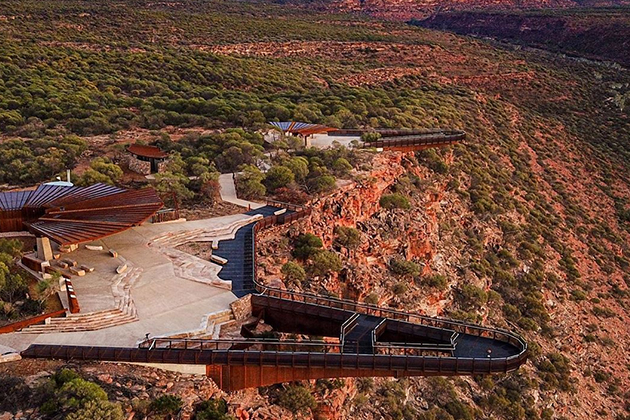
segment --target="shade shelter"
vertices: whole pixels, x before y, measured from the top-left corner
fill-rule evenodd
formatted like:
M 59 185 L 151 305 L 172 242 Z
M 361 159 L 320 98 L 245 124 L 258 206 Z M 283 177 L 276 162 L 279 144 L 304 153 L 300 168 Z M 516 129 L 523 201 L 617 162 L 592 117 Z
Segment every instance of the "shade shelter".
M 325 133 L 338 130 L 335 128 L 329 127 L 324 125 L 307 123 L 301 122 L 270 122 L 268 123 L 284 132 L 286 134 L 297 135 L 305 137 L 310 135 L 317 134 Z
M 165 168 L 169 154 L 156 146 L 133 144 L 126 148 L 130 155 L 129 160 L 129 167 L 132 171 L 146 175 L 153 173 L 157 173 L 162 172 Z
M 46 237 L 62 245 L 74 244 L 91 241 L 115 234 L 143 223 L 156 213 L 164 205 L 152 187 L 138 190 L 129 190 L 100 183 L 87 187 L 44 185 L 32 189 L 0 193 L 0 232 L 10 232 L 27 230 L 39 237 Z

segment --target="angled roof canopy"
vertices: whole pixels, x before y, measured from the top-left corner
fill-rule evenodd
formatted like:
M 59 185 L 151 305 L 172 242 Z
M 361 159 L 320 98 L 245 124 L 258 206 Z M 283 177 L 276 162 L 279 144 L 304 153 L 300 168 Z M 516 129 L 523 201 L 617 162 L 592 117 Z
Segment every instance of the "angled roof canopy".
M 270 122 L 268 123 L 283 131 L 288 132 L 292 134 L 298 134 L 306 136 L 308 135 L 328 132 L 337 130 L 336 128 L 328 127 L 323 125 L 300 122 Z
M 42 185 L 35 189 L 0 193 L 0 231 L 20 230 L 24 224 L 34 234 L 48 237 L 61 245 L 91 241 L 120 232 L 143 223 L 162 207 L 163 203 L 152 188 L 137 190 L 128 190 L 104 184 L 96 184 L 85 188 L 49 185 Z

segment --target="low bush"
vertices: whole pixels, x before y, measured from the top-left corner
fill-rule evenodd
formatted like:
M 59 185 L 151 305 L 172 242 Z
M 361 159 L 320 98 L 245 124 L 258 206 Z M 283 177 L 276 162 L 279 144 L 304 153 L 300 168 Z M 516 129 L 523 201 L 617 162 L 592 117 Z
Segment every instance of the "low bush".
M 383 195 L 379 201 L 381 207 L 389 210 L 394 209 L 404 209 L 406 210 L 412 208 L 408 198 L 400 194 L 395 193 L 393 194 L 389 194 Z

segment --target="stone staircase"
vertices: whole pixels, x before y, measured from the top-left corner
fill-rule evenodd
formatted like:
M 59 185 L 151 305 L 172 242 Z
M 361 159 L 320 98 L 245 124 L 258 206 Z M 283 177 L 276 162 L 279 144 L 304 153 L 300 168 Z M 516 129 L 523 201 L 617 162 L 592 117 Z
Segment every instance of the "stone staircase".
M 131 296 L 131 289 L 136 280 L 139 278 L 143 271 L 142 268 L 130 266 L 130 268 L 124 273 L 116 275 L 113 280 L 111 288 L 112 288 L 112 294 L 115 300 L 115 305 L 117 309 L 126 314 L 137 317 L 137 310 L 134 302 Z
M 46 320 L 45 324 L 33 325 L 22 330 L 22 333 L 36 334 L 92 331 L 117 326 L 136 321 L 138 320 L 136 307 L 131 295 L 131 288 L 136 280 L 141 276 L 142 269 L 138 267 L 130 267 L 125 273 L 119 274 L 114 277 L 111 285 L 115 307 L 111 309 L 84 313 L 71 314 L 64 318 L 50 318 Z
M 246 219 L 238 220 L 227 225 L 218 228 L 196 229 L 174 232 L 165 233 L 152 238 L 148 246 L 163 248 L 175 248 L 180 245 L 191 242 L 214 242 L 221 240 L 233 239 L 240 228 L 262 218 L 259 214 Z
M 177 277 L 229 290 L 232 288 L 232 282 L 220 279 L 218 276 L 221 266 L 181 251 L 171 248 L 165 248 L 161 251 L 172 261 L 174 273 Z
M 229 308 L 225 310 L 219 311 L 207 314 L 203 318 L 199 329 L 181 333 L 177 333 L 166 336 L 162 336 L 159 338 L 167 338 L 180 339 L 184 338 L 195 339 L 219 339 L 222 328 L 236 324 L 233 313 Z
M 79 332 L 90 331 L 122 325 L 127 323 L 136 321 L 138 317 L 123 312 L 116 308 L 106 310 L 82 314 L 72 314 L 64 318 L 48 318 L 45 324 L 41 325 L 33 325 L 22 330 L 22 333 L 35 334 L 57 333 L 70 332 Z

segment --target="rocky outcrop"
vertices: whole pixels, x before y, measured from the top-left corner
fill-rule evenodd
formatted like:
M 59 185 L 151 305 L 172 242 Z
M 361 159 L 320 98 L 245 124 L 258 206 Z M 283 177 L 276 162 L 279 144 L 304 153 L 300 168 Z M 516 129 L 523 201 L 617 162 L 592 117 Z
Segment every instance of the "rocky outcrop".
M 316 200 L 311 205 L 313 210 L 310 216 L 292 226 L 290 233 L 313 232 L 323 239 L 325 246 L 331 246 L 333 239 L 333 233 L 335 226 L 354 226 L 371 218 L 380 208 L 379 201 L 382 195 L 406 169 L 401 165 L 404 155 L 400 153 L 391 152 L 379 154 L 375 156 L 372 163 L 372 170 L 359 175 L 355 181 L 343 186 L 331 194 Z

